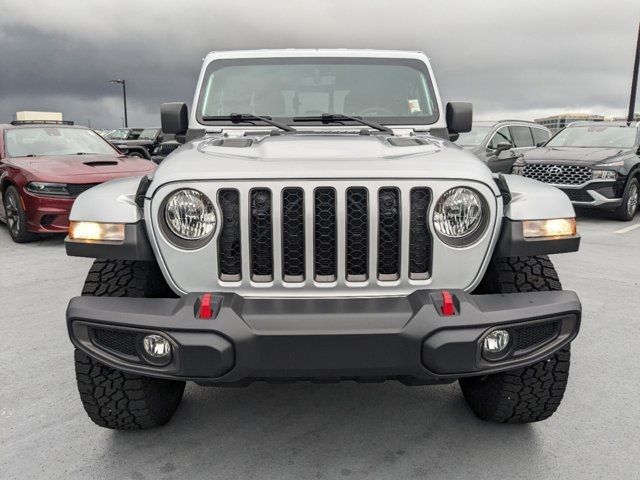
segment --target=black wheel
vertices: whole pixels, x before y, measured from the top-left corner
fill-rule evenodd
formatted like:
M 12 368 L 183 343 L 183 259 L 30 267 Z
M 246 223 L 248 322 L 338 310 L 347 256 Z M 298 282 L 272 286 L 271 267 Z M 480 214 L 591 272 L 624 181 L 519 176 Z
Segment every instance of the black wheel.
M 528 423 L 543 420 L 550 417 L 556 410 L 560 404 L 566 388 L 570 363 L 570 345 L 565 347 L 548 358 L 530 366 L 499 373 L 460 379 L 459 383 L 465 399 L 474 413 L 483 420 L 502 423 Z M 477 292 L 482 294 L 558 290 L 562 289 L 558 276 L 552 263 L 547 256 L 534 256 L 496 259 L 492 262 Z
M 19 243 L 24 243 L 33 241 L 38 239 L 38 235 L 27 230 L 27 220 L 26 213 L 23 209 L 18 190 L 12 185 L 7 188 L 4 194 L 3 199 L 6 221 L 10 235 L 14 242 Z
M 75 355 L 76 378 L 81 400 L 88 415 L 96 424 L 107 428 L 123 430 L 144 429 L 163 425 L 171 419 L 181 400 L 186 382 L 152 378 L 128 373 L 103 365 L 77 349 Z M 109 260 L 96 260 L 90 270 L 81 294 L 95 296 L 136 297 L 171 297 L 175 296 L 166 283 L 157 265 L 152 262 Z
M 623 196 L 622 203 L 614 212 L 614 217 L 619 220 L 625 221 L 629 221 L 633 219 L 638 209 L 638 202 L 640 194 L 640 184 L 637 178 L 634 177 L 627 182 Z

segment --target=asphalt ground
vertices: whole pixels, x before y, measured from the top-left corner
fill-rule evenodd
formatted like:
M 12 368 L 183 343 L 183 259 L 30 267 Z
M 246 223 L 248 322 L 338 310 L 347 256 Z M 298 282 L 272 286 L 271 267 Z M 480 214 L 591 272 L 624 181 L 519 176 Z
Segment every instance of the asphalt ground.
M 407 387 L 397 383 L 317 385 L 306 383 L 287 385 L 255 384 L 246 388 L 204 388 L 189 384 L 175 418 L 163 428 L 140 432 L 116 432 L 97 427 L 87 418 L 77 394 L 73 364 L 73 349 L 67 337 L 64 315 L 68 299 L 79 294 L 91 260 L 66 257 L 61 236 L 25 245 L 13 244 L 4 226 L 0 225 L 0 316 L 2 323 L 0 350 L 0 478 L 96 479 L 339 479 L 470 478 L 475 479 L 640 478 L 640 285 L 640 214 L 633 223 L 620 223 L 599 215 L 581 216 L 579 226 L 583 239 L 580 252 L 553 257 L 565 289 L 578 291 L 584 310 L 581 332 L 573 345 L 569 385 L 561 407 L 551 419 L 537 424 L 521 426 L 494 425 L 477 420 L 467 407 L 456 384 L 433 387 Z

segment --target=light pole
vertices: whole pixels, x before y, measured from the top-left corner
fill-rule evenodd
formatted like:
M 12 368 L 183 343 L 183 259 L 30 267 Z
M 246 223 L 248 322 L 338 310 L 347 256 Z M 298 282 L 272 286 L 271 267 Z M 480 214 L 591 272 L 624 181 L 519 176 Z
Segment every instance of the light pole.
M 122 86 L 123 93 L 124 107 L 124 124 L 125 128 L 128 127 L 127 110 L 126 88 L 126 84 L 124 79 L 113 79 L 109 81 L 109 83 L 114 84 L 121 84 Z
M 636 47 L 636 51 L 634 63 L 634 67 L 632 77 L 632 82 L 628 115 L 627 119 L 627 123 L 630 124 L 634 119 L 636 95 L 638 84 L 638 77 L 640 65 L 640 25 L 639 23 L 638 37 Z

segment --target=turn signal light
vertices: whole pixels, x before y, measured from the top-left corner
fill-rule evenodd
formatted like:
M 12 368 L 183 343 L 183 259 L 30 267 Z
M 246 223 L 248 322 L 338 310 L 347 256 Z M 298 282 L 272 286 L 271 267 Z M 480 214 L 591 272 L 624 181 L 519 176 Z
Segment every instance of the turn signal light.
M 576 218 L 561 218 L 559 219 L 535 220 L 528 220 L 523 222 L 523 234 L 525 238 L 555 237 L 566 236 L 575 236 L 577 233 Z
M 124 242 L 125 230 L 125 225 L 123 224 L 80 221 L 71 221 L 69 227 L 69 239 L 81 242 Z

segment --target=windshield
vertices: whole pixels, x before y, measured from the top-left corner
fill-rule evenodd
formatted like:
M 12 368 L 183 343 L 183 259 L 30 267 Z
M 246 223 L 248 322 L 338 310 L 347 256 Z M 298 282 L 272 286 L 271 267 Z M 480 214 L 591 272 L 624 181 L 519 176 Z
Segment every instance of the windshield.
M 458 139 L 454 142 L 463 146 L 476 146 L 480 144 L 485 138 L 491 129 L 491 126 L 482 126 L 474 125 L 470 132 L 460 133 Z
M 197 114 L 200 122 L 206 124 L 231 124 L 228 118 L 220 118 L 236 113 L 270 116 L 283 123 L 294 124 L 293 117 L 327 114 L 341 114 L 365 117 L 375 122 L 397 124 L 428 124 L 436 122 L 439 116 L 437 104 L 426 65 L 422 61 L 407 59 L 328 58 L 269 58 L 255 59 L 217 60 L 209 65 L 205 74 L 200 96 Z
M 128 135 L 130 130 L 126 129 L 119 129 L 111 132 L 104 136 L 106 138 L 114 140 L 125 140 Z
M 568 127 L 561 131 L 544 146 L 549 147 L 591 147 L 614 148 L 630 148 L 635 145 L 636 137 L 636 128 L 617 125 L 590 125 L 582 126 Z
M 143 129 L 138 138 L 138 140 L 154 140 L 158 132 L 158 129 Z
M 115 150 L 94 131 L 81 128 L 66 128 L 40 127 L 38 128 L 22 128 L 10 129 L 5 132 L 5 141 L 7 156 L 12 157 L 38 156 L 49 155 L 99 154 L 116 154 Z

